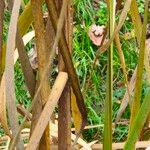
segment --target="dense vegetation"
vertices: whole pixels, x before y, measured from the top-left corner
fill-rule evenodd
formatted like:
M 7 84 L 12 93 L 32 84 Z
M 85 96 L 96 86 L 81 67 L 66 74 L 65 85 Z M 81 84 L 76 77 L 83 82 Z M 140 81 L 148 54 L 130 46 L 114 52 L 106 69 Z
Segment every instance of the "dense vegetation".
M 109 29 L 110 17 L 109 9 L 106 1 L 102 0 L 74 0 L 73 3 L 73 49 L 72 60 L 78 76 L 81 89 L 87 109 L 88 119 L 88 124 L 91 128 L 83 131 L 83 138 L 87 143 L 97 140 L 103 142 L 104 125 L 105 115 L 104 116 L 105 108 L 105 103 L 107 95 L 108 86 L 106 85 L 108 78 L 109 57 L 107 52 L 100 54 L 96 63 L 94 61 L 98 50 L 102 45 L 99 46 L 94 43 L 89 35 L 90 29 L 92 25 L 103 26 L 108 30 L 103 45 L 107 44 L 111 36 L 109 35 L 114 33 Z M 143 27 L 139 33 L 137 33 L 136 22 L 133 21 L 133 12 L 135 11 L 130 10 L 119 32 L 115 36 L 119 35 L 119 39 L 121 48 L 119 52 L 116 37 L 115 38 L 113 46 L 113 82 L 112 113 L 112 129 L 113 135 L 112 142 L 122 142 L 126 141 L 131 130 L 132 135 L 132 128 L 135 124 L 130 120 L 131 116 L 134 118 L 133 112 L 131 104 L 135 97 L 134 93 L 138 91 L 135 87 L 138 87 L 138 81 L 132 76 L 136 73 L 139 78 L 139 83 L 141 81 L 142 89 L 139 84 L 139 92 L 141 89 L 141 96 L 139 96 L 140 105 L 144 103 L 144 101 L 148 99 L 147 95 L 150 93 L 150 84 L 149 80 L 150 76 L 148 74 L 147 67 L 149 70 L 149 60 L 147 60 L 147 55 L 143 62 L 143 66 L 140 60 L 142 57 L 142 49 L 144 52 L 144 45 L 142 48 L 142 43 L 147 43 L 149 36 L 149 16 L 147 23 L 145 16 L 147 17 L 149 12 L 145 12 L 146 6 L 146 0 L 137 0 L 140 22 L 142 21 Z M 32 99 L 26 85 L 20 61 L 19 59 L 14 66 L 16 103 L 27 109 L 31 106 Z M 6 7 L 4 12 L 3 39 L 3 43 L 7 42 L 8 32 L 11 14 L 11 11 Z M 139 126 L 139 128 L 143 128 L 140 136 L 138 136 L 141 140 L 149 140 L 150 138 L 149 118 L 147 120 L 148 126 L 145 122 L 145 127 Z M 58 56 L 56 55 L 53 61 L 53 68 L 51 73 L 50 84 L 53 85 L 55 79 L 58 74 Z M 125 3 L 124 0 L 114 16 L 117 26 Z M 31 51 L 36 43 L 35 39 L 32 39 L 25 47 L 26 52 Z M 124 111 L 120 114 L 119 110 L 123 101 L 129 101 L 130 105 L 123 105 Z M 24 10 L 28 0 L 24 0 L 21 6 L 20 15 Z M 48 9 L 45 3 L 42 8 L 46 15 L 46 22 Z M 4 130 L 0 127 L 0 135 L 1 137 L 5 135 Z M 23 116 L 19 115 L 19 119 L 20 125 L 23 121 Z M 137 74 L 136 72 L 137 64 L 142 67 L 140 72 L 137 68 Z M 144 34 L 144 22 L 147 27 L 146 34 Z M 58 109 L 56 106 L 55 111 L 55 118 L 58 114 Z M 34 25 L 31 25 L 28 32 L 35 28 Z M 140 80 L 139 74 L 142 74 L 142 80 Z M 136 35 L 143 35 L 140 39 Z M 116 118 L 121 114 L 121 115 L 117 121 Z M 141 109 L 137 107 L 137 112 Z M 36 68 L 33 72 L 37 72 Z M 131 96 L 128 96 L 129 92 Z M 137 140 L 137 137 L 133 140 Z M 146 54 L 149 54 L 149 50 L 147 53 Z M 74 127 L 72 122 L 72 127 Z

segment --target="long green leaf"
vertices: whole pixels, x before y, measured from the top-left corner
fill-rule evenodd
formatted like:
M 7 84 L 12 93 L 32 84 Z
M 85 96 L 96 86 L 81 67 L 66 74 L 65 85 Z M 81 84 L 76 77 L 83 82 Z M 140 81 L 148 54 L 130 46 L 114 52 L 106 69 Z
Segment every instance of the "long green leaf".
M 104 134 L 103 149 L 106 150 L 111 150 L 112 148 L 112 106 L 113 90 L 113 43 L 112 43 L 108 52 L 108 60 L 107 77 L 107 89 L 106 93 L 105 108 L 104 117 L 105 115 L 104 128 Z M 111 35 L 109 35 L 111 38 L 114 30 L 115 17 L 115 13 L 116 1 L 114 0 L 109 2 L 109 33 Z
M 141 31 L 142 27 L 142 24 L 138 9 L 137 3 L 136 0 L 132 0 L 131 6 L 130 13 L 134 27 L 135 33 L 138 43 L 139 46 L 140 44 L 141 37 L 142 29 Z M 118 121 L 122 115 L 126 108 L 128 104 L 129 100 L 127 93 L 127 90 L 122 101 L 121 105 L 117 114 L 116 121 Z M 150 83 L 150 79 L 149 76 L 150 72 L 149 67 L 149 62 L 148 58 L 147 49 L 145 52 L 145 56 L 144 63 L 146 71 L 147 77 L 148 82 Z M 134 79 L 135 77 L 134 78 L 135 74 L 135 72 L 132 77 L 129 85 L 130 89 L 130 95 L 131 93 L 134 89 L 134 85 L 133 83 L 135 82 L 131 81 L 136 79 Z M 137 70 L 136 68 L 135 70 Z
M 145 48 L 146 40 L 147 24 L 148 8 L 148 0 L 146 0 L 145 3 L 145 8 L 144 19 L 144 23 L 142 27 L 142 34 L 140 43 L 140 47 L 139 58 L 138 63 L 137 74 L 135 86 L 135 92 L 134 99 L 132 105 L 131 114 L 130 125 L 130 129 L 132 126 L 132 124 L 135 118 L 136 114 L 138 111 L 140 107 L 141 94 L 142 88 L 142 80 L 143 70 L 144 64 Z
M 138 113 L 133 123 L 133 126 L 131 128 L 130 133 L 124 147 L 124 150 L 132 150 L 135 148 L 133 148 L 140 134 L 140 132 L 141 132 L 147 117 L 150 111 L 150 90 L 149 90 L 144 100 Z
M 141 19 L 138 11 L 138 8 L 136 0 L 132 0 L 131 7 L 130 11 L 132 20 L 134 26 L 135 34 L 137 38 L 139 44 L 140 44 L 142 31 L 141 29 L 142 25 Z

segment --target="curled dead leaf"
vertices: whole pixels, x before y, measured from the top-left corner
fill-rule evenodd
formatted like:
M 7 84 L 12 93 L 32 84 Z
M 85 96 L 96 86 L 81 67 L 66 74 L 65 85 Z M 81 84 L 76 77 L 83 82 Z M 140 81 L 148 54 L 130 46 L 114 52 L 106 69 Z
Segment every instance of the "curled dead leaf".
M 94 9 L 98 10 L 99 8 L 99 6 L 100 0 L 94 0 L 93 3 L 93 5 Z
M 94 24 L 92 25 L 91 25 L 89 29 L 88 34 L 90 38 L 94 45 L 95 44 L 96 46 L 100 46 L 102 42 L 104 35 L 105 27 L 103 26 L 99 26 Z
M 37 69 L 38 68 L 38 64 L 37 53 L 36 48 L 32 48 L 28 53 L 29 59 L 31 66 L 33 69 Z

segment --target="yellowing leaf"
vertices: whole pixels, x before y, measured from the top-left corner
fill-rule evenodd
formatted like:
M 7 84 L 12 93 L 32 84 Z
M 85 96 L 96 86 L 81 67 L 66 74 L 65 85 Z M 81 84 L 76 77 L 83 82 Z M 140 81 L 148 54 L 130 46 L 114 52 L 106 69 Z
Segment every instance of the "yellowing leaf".
M 79 110 L 76 102 L 76 98 L 73 92 L 73 90 L 71 90 L 71 104 L 72 114 L 74 122 L 75 128 L 76 133 L 80 131 L 80 129 L 82 122 L 82 118 Z

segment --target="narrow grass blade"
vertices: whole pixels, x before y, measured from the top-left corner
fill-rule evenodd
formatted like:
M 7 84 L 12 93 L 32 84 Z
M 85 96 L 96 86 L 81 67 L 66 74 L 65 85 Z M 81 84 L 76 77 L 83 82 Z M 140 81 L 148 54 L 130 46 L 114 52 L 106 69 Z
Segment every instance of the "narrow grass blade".
M 141 31 L 142 27 L 142 24 L 138 9 L 137 3 L 136 0 L 132 0 L 131 5 L 131 9 L 130 10 L 132 21 L 134 26 L 135 34 L 137 38 L 139 45 L 140 45 L 142 30 Z
M 104 122 L 104 132 L 103 149 L 106 150 L 111 150 L 112 148 L 112 106 L 113 90 L 113 44 L 112 42 L 109 50 L 108 53 L 108 58 L 107 79 L 107 83 L 106 88 L 107 86 L 106 96 L 104 112 L 105 121 Z M 114 0 L 109 2 L 109 34 L 110 34 L 109 37 L 112 37 L 114 31 L 115 17 L 115 13 L 116 1 Z
M 142 24 L 138 10 L 137 2 L 134 0 L 132 0 L 130 12 L 135 31 L 132 31 L 131 34 L 135 34 L 138 42 L 138 45 L 140 45 L 141 36 L 142 30 L 141 31 L 142 27 Z M 117 114 L 116 121 L 114 122 L 117 122 L 120 118 L 125 110 L 128 104 L 129 100 L 127 93 L 127 90 L 122 101 L 121 105 Z M 150 83 L 149 72 L 149 66 L 148 53 L 146 49 L 145 52 L 145 56 L 144 63 L 146 71 L 147 77 L 148 82 Z M 135 70 L 133 75 L 129 84 L 130 92 L 130 93 L 134 90 L 135 80 L 136 73 L 135 72 L 138 72 L 136 71 Z M 134 69 L 137 70 L 137 69 L 138 68 Z
M 140 132 L 141 132 L 147 117 L 150 111 L 150 92 L 149 90 L 141 106 L 140 110 L 139 110 L 137 115 L 131 127 L 130 132 L 128 136 L 127 140 L 124 147 L 124 150 L 133 150 L 133 148 L 135 145 L 136 141 L 137 141 L 140 134 Z
M 96 61 L 101 53 L 102 53 L 107 50 L 108 47 L 110 46 L 116 35 L 120 30 L 122 26 L 123 25 L 125 20 L 127 16 L 127 14 L 130 8 L 131 2 L 133 0 L 126 0 L 125 5 L 124 3 L 124 7 L 120 16 L 120 18 L 118 24 L 115 29 L 113 33 L 108 42 L 101 47 L 97 50 L 96 55 L 94 62 L 96 62 Z
M 121 62 L 121 66 L 123 70 L 123 72 L 125 79 L 125 83 L 127 87 L 128 100 L 129 99 L 130 101 L 130 91 L 128 81 L 126 67 L 124 55 L 122 49 L 121 42 L 120 41 L 119 34 L 117 34 L 115 38 L 117 50 L 118 50 L 119 57 Z
M 142 31 L 141 28 L 142 30 L 142 25 L 141 18 L 139 13 L 137 4 L 136 0 L 132 0 L 131 7 L 131 11 L 130 9 L 132 21 L 134 26 L 135 33 L 138 43 L 139 46 L 140 44 Z M 145 56 L 144 63 L 145 68 L 146 72 L 146 73 L 148 84 L 150 84 L 150 74 L 149 59 L 149 54 L 148 56 L 149 50 L 148 52 L 149 46 L 149 38 L 146 42 Z
M 128 83 L 127 74 L 125 60 L 124 55 L 122 49 L 121 42 L 120 41 L 119 34 L 117 34 L 115 38 L 116 45 L 120 60 L 122 69 L 123 69 L 123 73 L 125 78 L 125 82 L 127 86 L 127 90 L 128 88 Z
M 131 16 L 135 31 L 136 36 L 138 40 L 138 43 L 140 43 L 141 31 L 142 25 L 139 14 L 136 0 L 132 0 L 131 4 L 131 8 L 130 10 Z M 132 94 L 130 93 L 134 90 L 135 80 L 135 75 L 137 74 L 136 71 L 137 73 L 136 69 L 137 70 L 136 68 L 129 84 L 129 86 L 125 94 L 120 107 L 116 117 L 115 122 L 117 122 L 120 118 L 125 110 L 129 102 L 129 96 L 126 94 L 128 93 Z
M 135 86 L 135 92 L 134 99 L 132 104 L 131 115 L 130 124 L 130 128 L 132 128 L 132 125 L 135 118 L 136 114 L 138 111 L 140 107 L 141 94 L 142 88 L 142 77 L 143 73 L 144 61 L 145 51 L 146 45 L 145 47 L 146 43 L 146 37 L 147 27 L 147 23 L 148 7 L 148 0 L 146 0 L 145 3 L 145 8 L 144 19 L 144 23 L 142 27 L 142 34 L 140 43 L 140 47 L 139 58 L 138 63 L 137 74 Z
M 117 123 L 124 112 L 125 110 L 128 105 L 129 101 L 129 94 L 130 96 L 133 91 L 135 87 L 135 83 L 137 72 L 137 66 L 136 69 L 135 69 L 130 81 L 128 85 L 129 89 L 129 93 L 128 95 L 128 90 L 126 90 L 125 94 L 122 100 L 121 105 L 118 111 L 115 121 L 115 123 Z

